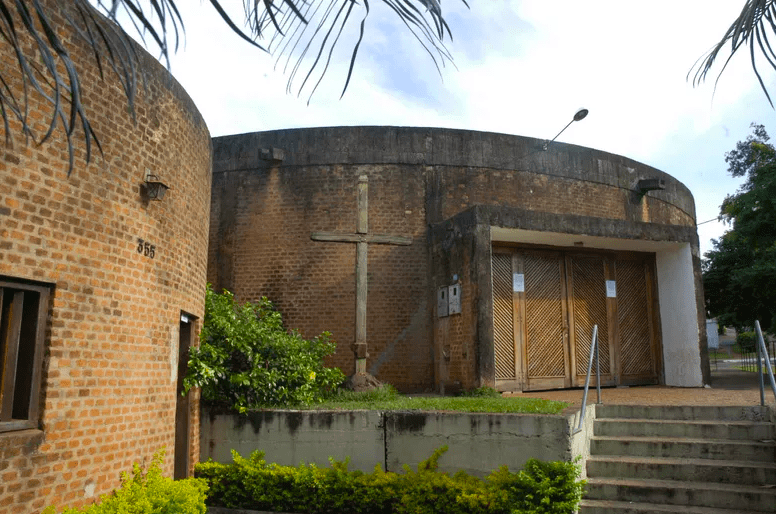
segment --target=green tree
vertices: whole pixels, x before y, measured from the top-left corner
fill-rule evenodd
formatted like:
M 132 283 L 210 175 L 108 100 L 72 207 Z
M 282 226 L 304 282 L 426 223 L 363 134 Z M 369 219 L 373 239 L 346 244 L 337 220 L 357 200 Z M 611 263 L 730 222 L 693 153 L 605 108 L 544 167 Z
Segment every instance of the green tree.
M 729 173 L 735 177 L 744 177 L 745 181 L 736 193 L 726 197 L 721 207 L 721 216 L 732 226 L 720 239 L 712 241 L 713 249 L 705 254 L 703 266 L 703 276 L 707 308 L 710 314 L 717 317 L 721 325 L 732 326 L 736 328 L 751 327 L 757 319 L 765 330 L 776 326 L 776 151 L 762 125 L 752 124 L 752 132 L 745 141 L 738 142 L 735 149 L 725 155 Z
M 771 106 L 774 106 L 764 81 L 758 69 L 756 60 L 758 56 L 762 55 L 770 66 L 776 71 L 776 54 L 768 39 L 768 33 L 776 33 L 776 0 L 746 0 L 740 14 L 727 30 L 721 40 L 710 49 L 698 62 L 694 68 L 693 84 L 697 85 L 705 80 L 719 57 L 725 61 L 716 80 L 718 81 L 720 76 L 735 53 L 743 47 L 748 46 L 752 67 L 757 79 Z M 729 55 L 725 48 L 730 44 Z
M 202 400 L 211 405 L 225 407 L 239 412 L 266 407 L 317 403 L 343 382 L 345 376 L 339 369 L 325 367 L 322 360 L 335 352 L 335 344 L 326 332 L 311 340 L 304 340 L 297 331 L 288 332 L 283 326 L 281 315 L 265 297 L 256 304 L 247 302 L 239 306 L 229 291 L 218 294 L 208 287 L 206 293 L 205 316 L 200 336 L 200 346 L 191 348 L 184 386 L 186 391 L 193 387 L 202 387 Z
M 46 141 L 60 124 L 66 136 L 70 155 L 70 170 L 73 165 L 73 136 L 80 124 L 88 163 L 93 145 L 100 146 L 98 136 L 91 127 L 88 112 L 83 103 L 83 87 L 79 80 L 78 65 L 72 58 L 74 45 L 85 43 L 90 47 L 100 71 L 111 69 L 121 82 L 131 110 L 142 75 L 132 41 L 122 27 L 136 31 L 147 48 L 169 64 L 169 54 L 177 50 L 186 29 L 175 0 L 63 0 L 62 14 L 50 12 L 52 3 L 42 0 L 0 0 L 0 39 L 13 51 L 18 69 L 5 65 L 0 70 L 0 105 L 6 142 L 10 141 L 12 120 L 19 122 L 23 137 L 37 143 Z M 346 26 L 360 21 L 360 32 L 351 54 L 350 65 L 343 89 L 343 95 L 351 77 L 370 11 L 370 0 L 242 0 L 246 29 L 239 27 L 219 0 L 208 0 L 223 21 L 241 38 L 258 49 L 297 60 L 289 76 L 289 90 L 303 62 L 310 62 L 309 71 L 301 79 L 299 94 L 307 87 L 313 92 L 328 69 L 333 52 Z M 450 57 L 443 43 L 445 32 L 452 37 L 437 0 L 383 0 L 379 3 L 393 10 L 430 56 L 437 67 Z M 46 130 L 39 134 L 34 128 L 35 120 L 29 118 L 29 104 L 42 100 L 51 105 Z M 22 82 L 17 87 L 13 82 L 17 75 Z M 40 98 L 30 98 L 30 91 L 35 91 Z M 33 56 L 27 52 L 31 45 Z

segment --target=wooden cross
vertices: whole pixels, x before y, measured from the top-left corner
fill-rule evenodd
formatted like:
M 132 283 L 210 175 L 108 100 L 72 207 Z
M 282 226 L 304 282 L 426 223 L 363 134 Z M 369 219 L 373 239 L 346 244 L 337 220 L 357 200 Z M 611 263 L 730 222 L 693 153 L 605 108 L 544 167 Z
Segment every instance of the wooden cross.
M 358 183 L 358 208 L 355 234 L 348 234 L 325 232 L 316 232 L 311 235 L 311 239 L 316 241 L 350 243 L 356 243 L 356 265 L 355 269 L 356 281 L 356 321 L 355 342 L 352 348 L 354 352 L 356 365 L 355 370 L 356 374 L 366 373 L 367 342 L 366 331 L 366 320 L 368 287 L 367 280 L 367 256 L 368 244 L 375 244 L 410 245 L 413 241 L 409 238 L 400 236 L 378 235 L 368 233 L 368 179 L 367 175 L 360 175 Z

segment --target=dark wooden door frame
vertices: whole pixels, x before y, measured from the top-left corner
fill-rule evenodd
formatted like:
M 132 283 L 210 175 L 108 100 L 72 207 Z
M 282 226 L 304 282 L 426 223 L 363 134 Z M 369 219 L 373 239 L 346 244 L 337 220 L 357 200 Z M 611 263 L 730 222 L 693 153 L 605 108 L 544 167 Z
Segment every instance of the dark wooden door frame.
M 196 317 L 182 311 L 180 316 L 176 397 L 174 462 L 174 479 L 188 478 L 191 474 L 191 461 L 190 457 L 191 447 L 191 413 L 189 393 L 182 395 L 183 383 L 187 368 L 189 351 L 196 333 Z

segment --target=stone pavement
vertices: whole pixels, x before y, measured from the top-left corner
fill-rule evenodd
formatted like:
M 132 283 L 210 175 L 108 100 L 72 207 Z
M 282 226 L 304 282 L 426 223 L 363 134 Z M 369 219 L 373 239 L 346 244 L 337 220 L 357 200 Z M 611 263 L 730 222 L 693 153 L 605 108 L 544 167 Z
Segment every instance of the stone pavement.
M 611 387 L 602 388 L 602 403 L 607 404 L 650 405 L 731 405 L 736 406 L 759 405 L 760 399 L 759 387 L 756 373 L 746 372 L 735 369 L 732 365 L 724 365 L 720 362 L 716 371 L 712 363 L 712 383 L 710 388 L 687 388 L 663 386 L 636 386 L 619 388 Z M 567 402 L 575 406 L 581 405 L 583 390 L 579 389 L 519 393 L 512 393 L 516 396 L 541 398 Z M 765 404 L 775 404 L 776 400 L 770 388 L 768 376 L 765 377 Z M 593 378 L 588 397 L 588 404 L 596 403 L 596 392 Z

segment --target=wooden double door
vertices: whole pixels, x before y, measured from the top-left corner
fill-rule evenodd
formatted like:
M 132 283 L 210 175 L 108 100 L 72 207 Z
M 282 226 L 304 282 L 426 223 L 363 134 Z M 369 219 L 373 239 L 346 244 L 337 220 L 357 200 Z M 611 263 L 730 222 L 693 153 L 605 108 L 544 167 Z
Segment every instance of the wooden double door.
M 591 252 L 494 247 L 493 255 L 494 350 L 497 388 L 501 390 L 535 390 L 584 386 L 593 327 L 598 324 L 599 357 L 602 385 L 654 384 L 658 382 L 661 369 L 660 332 L 656 293 L 654 254 L 622 252 Z

